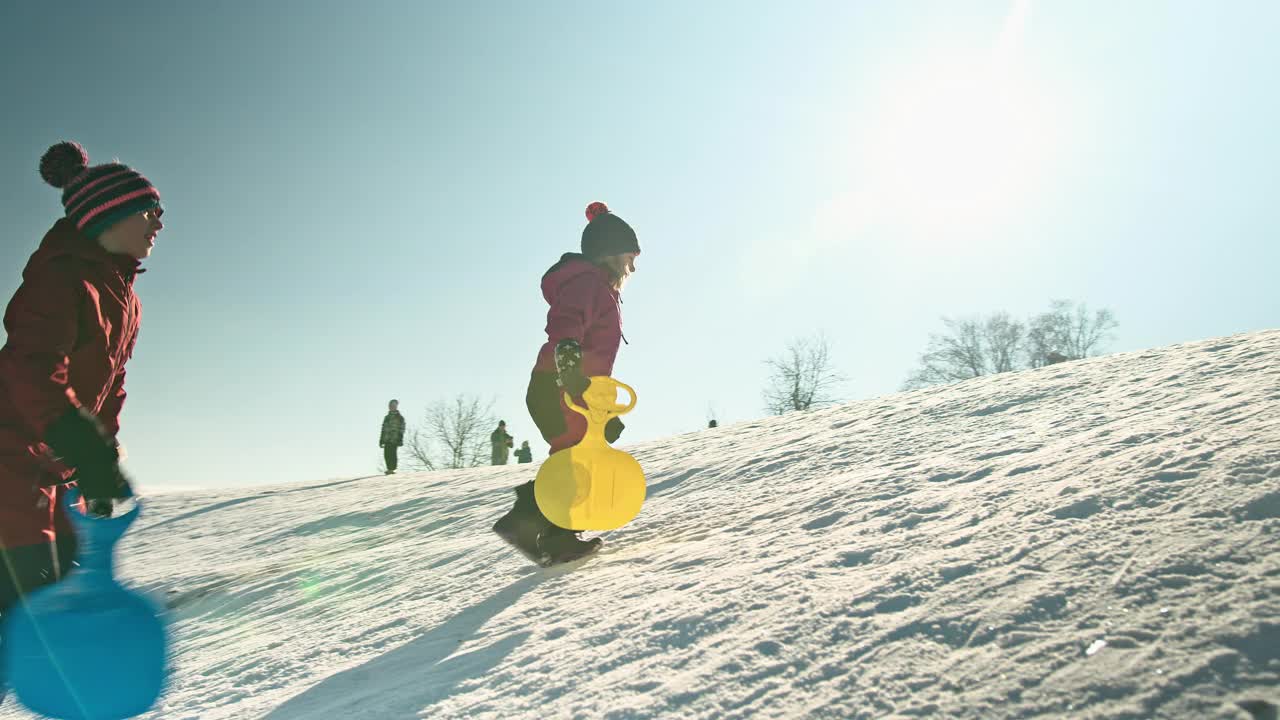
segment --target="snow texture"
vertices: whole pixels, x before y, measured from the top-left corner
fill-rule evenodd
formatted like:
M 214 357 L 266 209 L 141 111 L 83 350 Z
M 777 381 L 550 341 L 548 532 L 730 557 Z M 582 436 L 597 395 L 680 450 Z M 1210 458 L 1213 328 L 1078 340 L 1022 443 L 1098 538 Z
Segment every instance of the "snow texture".
M 678 436 L 628 448 L 648 471 L 650 497 L 638 520 L 608 535 L 599 557 L 549 571 L 532 567 L 487 530 L 513 499 L 510 488 L 532 477 L 537 465 L 337 480 L 323 483 L 156 496 L 121 548 L 123 576 L 172 605 L 176 669 L 171 687 L 149 719 L 550 718 L 1276 718 L 1280 677 L 1280 331 L 1267 331 L 1002 375 Z M 29 718 L 10 697 L 0 718 Z

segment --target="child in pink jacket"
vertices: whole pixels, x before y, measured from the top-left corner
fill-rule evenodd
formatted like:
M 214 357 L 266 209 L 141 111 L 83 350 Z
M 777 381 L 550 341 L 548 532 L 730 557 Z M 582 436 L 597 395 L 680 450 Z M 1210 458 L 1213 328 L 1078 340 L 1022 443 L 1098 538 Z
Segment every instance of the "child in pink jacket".
M 637 236 L 631 227 L 599 201 L 587 207 L 588 223 L 582 234 L 581 253 L 567 253 L 544 274 L 541 283 L 542 293 L 549 305 L 546 328 L 547 340 L 538 353 L 527 391 L 526 404 L 537 427 L 553 453 L 571 447 L 581 440 L 586 430 L 586 419 L 568 409 L 562 397 L 566 391 L 584 407 L 582 396 L 591 376 L 610 375 L 623 337 L 620 293 L 628 277 L 636 270 L 635 261 L 640 252 Z M 576 530 L 557 527 L 543 516 L 535 502 L 532 481 L 516 488 L 517 503 L 492 529 L 537 564 L 550 565 L 583 557 L 600 548 L 600 539 L 581 540 Z M 611 443 L 621 434 L 623 423 L 615 417 L 606 428 L 606 437 Z

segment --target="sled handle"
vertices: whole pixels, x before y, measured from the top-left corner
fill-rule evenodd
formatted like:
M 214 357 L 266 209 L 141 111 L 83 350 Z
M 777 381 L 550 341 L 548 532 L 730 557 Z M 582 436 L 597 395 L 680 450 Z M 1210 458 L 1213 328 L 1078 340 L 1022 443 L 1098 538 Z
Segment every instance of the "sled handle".
M 134 506 L 122 514 L 107 518 L 90 517 L 81 511 L 76 505 L 80 499 L 82 493 L 76 488 L 69 488 L 64 497 L 64 505 L 70 522 L 79 535 L 93 535 L 104 538 L 121 536 L 140 514 L 142 501 L 135 496 L 130 496 L 134 501 Z
M 590 421 L 593 415 L 599 416 L 597 421 L 602 424 L 612 417 L 626 414 L 634 408 L 638 400 L 638 396 L 632 387 L 609 376 L 593 376 L 583 396 L 589 408 L 580 407 L 568 393 L 564 394 L 566 405 L 572 410 L 585 417 Z M 625 390 L 631 399 L 624 405 L 617 402 L 616 395 L 619 388 Z
M 83 573 L 87 576 L 91 574 L 112 574 L 114 548 L 116 544 L 140 514 L 142 501 L 134 496 L 134 507 L 117 516 L 100 518 L 87 516 L 76 506 L 82 494 L 77 488 L 71 488 L 64 497 L 65 510 L 78 542 L 77 557 Z

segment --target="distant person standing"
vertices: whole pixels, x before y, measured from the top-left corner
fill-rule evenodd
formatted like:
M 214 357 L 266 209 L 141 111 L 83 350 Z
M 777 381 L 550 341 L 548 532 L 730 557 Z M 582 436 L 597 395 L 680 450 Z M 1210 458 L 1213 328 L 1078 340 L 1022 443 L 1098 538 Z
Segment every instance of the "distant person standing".
M 491 448 L 492 446 L 491 459 L 493 465 L 504 465 L 508 463 L 510 449 L 513 445 L 513 437 L 507 433 L 505 421 L 500 420 L 496 429 L 491 435 Z
M 385 474 L 395 474 L 398 464 L 398 449 L 403 443 L 405 428 L 405 420 L 398 410 L 398 400 L 392 399 L 388 405 L 388 412 L 382 423 L 379 446 L 384 449 L 384 456 L 386 468 Z
M 523 441 L 521 447 L 515 451 L 515 455 L 519 464 L 532 463 L 532 451 L 528 441 Z

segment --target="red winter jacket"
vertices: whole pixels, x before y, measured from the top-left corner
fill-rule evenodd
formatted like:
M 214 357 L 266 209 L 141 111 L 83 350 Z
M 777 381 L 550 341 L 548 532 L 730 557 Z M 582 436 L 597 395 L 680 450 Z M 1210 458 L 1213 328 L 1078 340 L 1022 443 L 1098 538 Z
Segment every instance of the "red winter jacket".
M 568 253 L 544 275 L 541 284 L 543 295 L 550 306 L 547 317 L 546 331 L 548 339 L 539 351 L 533 373 L 528 401 L 536 422 L 542 430 L 548 423 L 539 421 L 539 405 L 545 405 L 550 398 L 540 400 L 540 396 L 553 392 L 560 397 L 560 391 L 538 390 L 538 384 L 554 383 L 555 367 L 554 353 L 556 344 L 561 340 L 571 338 L 579 341 L 583 352 L 583 374 L 587 376 L 610 375 L 623 337 L 619 293 L 612 285 L 607 271 L 578 254 Z M 564 432 L 548 438 L 552 453 L 576 444 L 586 432 L 586 420 L 570 410 L 559 397 L 560 412 L 566 424 Z
M 571 338 L 578 340 L 583 350 L 583 374 L 589 377 L 611 374 L 622 337 L 622 330 L 619 292 L 612 286 L 608 271 L 577 254 L 568 253 L 544 275 L 541 285 L 543 296 L 550 306 L 547 317 L 546 332 L 549 340 L 540 348 L 534 371 L 555 373 L 554 348 L 560 340 Z
M 119 431 L 119 415 L 124 399 L 125 364 L 131 355 L 141 321 L 141 306 L 132 285 L 140 263 L 131 257 L 111 254 L 78 232 L 73 223 L 63 217 L 51 228 L 23 271 L 23 281 L 8 305 L 4 318 L 7 340 L 0 352 L 0 548 L 52 542 L 65 523 L 54 486 L 65 482 L 73 470 L 57 461 L 41 441 L 50 423 L 73 407 L 84 406 L 94 412 L 112 437 Z

